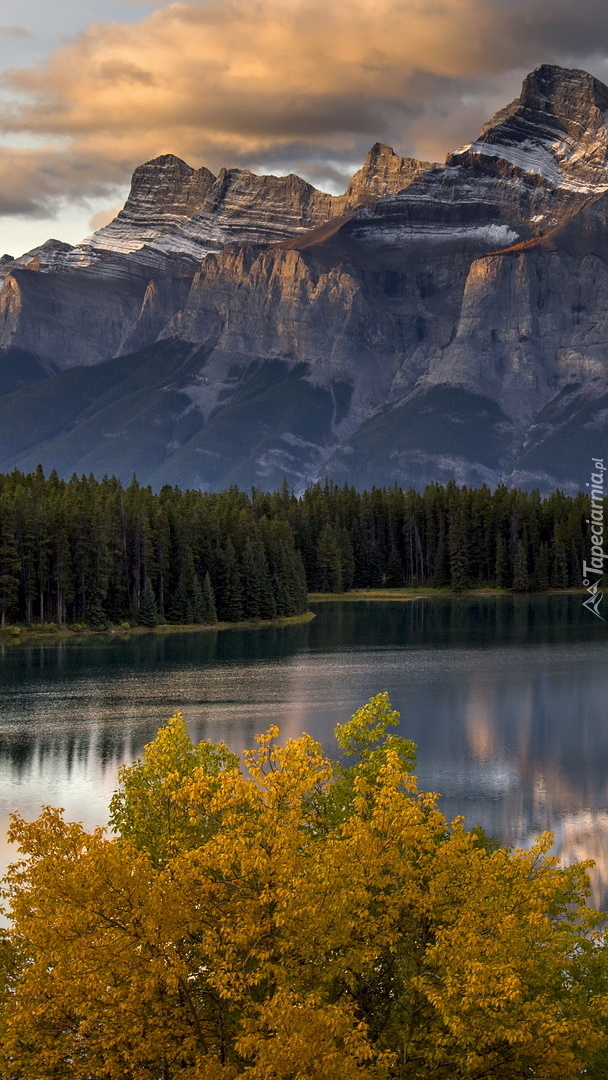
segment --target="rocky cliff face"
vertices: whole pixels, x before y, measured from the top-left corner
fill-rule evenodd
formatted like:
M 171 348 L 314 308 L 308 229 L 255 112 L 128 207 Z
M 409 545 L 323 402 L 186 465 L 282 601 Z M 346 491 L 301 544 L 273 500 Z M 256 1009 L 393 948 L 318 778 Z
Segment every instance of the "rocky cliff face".
M 14 358 L 16 348 L 34 357 L 39 380 L 0 398 L 0 467 L 52 467 L 132 475 L 136 442 L 138 470 L 145 481 L 216 487 L 232 482 L 273 487 L 285 474 L 297 488 L 326 473 L 359 484 L 421 484 L 433 480 L 581 487 L 608 425 L 608 89 L 586 73 L 543 66 L 526 78 L 519 98 L 489 121 L 476 142 L 449 155 L 444 166 L 404 159 L 377 143 L 342 197 L 326 195 L 297 177 L 258 177 L 244 170 L 195 170 L 169 155 L 137 169 L 128 201 L 116 219 L 77 248 L 50 246 L 0 266 L 0 346 Z M 31 419 L 29 433 L 14 430 L 26 408 Z M 52 395 L 63 403 L 55 422 L 47 405 Z
M 68 262 L 73 265 L 89 265 L 103 252 L 131 253 L 162 236 L 176 230 L 199 210 L 216 179 L 207 168 L 195 170 L 174 155 L 168 154 L 157 158 L 138 167 L 133 174 L 130 193 L 125 205 L 114 220 L 74 249 Z
M 479 155 L 508 162 L 528 173 L 542 176 L 551 184 L 562 189 L 597 194 L 598 189 L 606 190 L 606 169 L 608 165 L 608 136 L 606 128 L 606 112 L 608 108 L 608 88 L 584 71 L 564 72 L 557 67 L 541 66 L 525 80 L 520 97 L 496 115 L 484 126 L 478 140 L 459 154 L 473 159 Z
M 164 155 L 139 167 L 134 173 L 128 201 L 115 219 L 81 244 L 72 247 L 53 240 L 17 259 L 6 258 L 0 267 L 0 278 L 7 282 L 0 296 L 0 349 L 18 348 L 37 354 L 45 363 L 61 369 L 90 364 L 153 342 L 184 303 L 192 281 L 205 257 L 230 245 L 253 245 L 261 247 L 305 235 L 359 206 L 405 186 L 426 164 L 398 157 L 390 148 L 376 143 L 343 197 L 319 191 L 297 176 L 258 176 L 246 170 L 223 169 L 217 177 L 205 168 L 195 170 L 173 155 Z M 31 277 L 35 270 L 42 276 L 37 281 Z
M 197 264 L 210 252 L 222 250 L 227 244 L 270 244 L 309 232 L 348 211 L 406 187 L 418 174 L 431 166 L 427 163 L 399 157 L 389 146 L 375 144 L 343 196 L 333 196 L 321 191 L 294 174 L 282 177 L 258 175 L 239 169 L 222 169 L 217 177 L 205 168 L 195 170 L 173 155 L 164 155 L 139 167 L 133 176 L 130 194 L 124 207 L 112 222 L 66 253 L 63 265 L 84 267 L 103 262 L 109 266 L 108 254 L 139 254 L 131 263 L 165 270 L 168 260 L 175 259 Z
M 420 161 L 416 159 L 398 156 L 393 149 L 382 143 L 376 143 L 368 153 L 362 168 L 355 173 L 344 196 L 338 197 L 336 204 L 340 208 L 340 212 L 398 193 L 408 187 L 417 176 L 436 167 L 434 163 Z

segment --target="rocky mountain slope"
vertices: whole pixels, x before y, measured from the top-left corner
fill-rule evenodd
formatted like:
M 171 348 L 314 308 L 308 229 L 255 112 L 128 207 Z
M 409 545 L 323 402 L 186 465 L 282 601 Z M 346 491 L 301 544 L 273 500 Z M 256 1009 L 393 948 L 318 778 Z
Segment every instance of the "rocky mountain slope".
M 273 488 L 285 476 L 297 489 L 326 474 L 359 485 L 400 483 L 419 487 L 432 480 L 576 489 L 585 485 L 592 456 L 601 456 L 608 420 L 608 88 L 584 72 L 542 66 L 525 79 L 520 97 L 486 124 L 476 142 L 449 155 L 443 166 L 401 158 L 377 143 L 342 197 L 319 192 L 298 177 L 260 177 L 243 170 L 195 170 L 169 154 L 136 169 L 127 204 L 114 221 L 75 248 L 51 241 L 38 250 L 0 264 L 0 468 L 55 467 L 59 472 L 136 473 L 144 482 L 216 488 L 232 483 Z

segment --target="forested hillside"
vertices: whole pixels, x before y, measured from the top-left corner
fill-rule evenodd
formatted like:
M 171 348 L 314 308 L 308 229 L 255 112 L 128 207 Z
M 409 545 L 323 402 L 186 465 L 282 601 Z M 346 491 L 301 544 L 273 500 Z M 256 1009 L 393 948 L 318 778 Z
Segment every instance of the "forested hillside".
M 272 495 L 253 489 L 250 495 L 235 489 L 211 494 L 166 487 L 157 495 L 134 480 L 126 487 L 114 478 L 97 481 L 92 476 L 60 480 L 54 472 L 46 479 L 40 467 L 35 473 L 0 475 L 0 623 L 84 623 L 97 628 L 127 620 L 150 626 L 158 622 L 209 623 L 294 615 L 306 610 L 307 590 L 336 592 L 365 587 L 444 586 L 455 590 L 492 585 L 517 591 L 565 588 L 580 584 L 582 561 L 587 550 L 587 497 L 567 497 L 558 491 L 543 501 L 538 492 L 431 485 L 422 493 L 396 487 L 360 493 L 351 486 L 317 485 L 296 498 L 286 486 Z

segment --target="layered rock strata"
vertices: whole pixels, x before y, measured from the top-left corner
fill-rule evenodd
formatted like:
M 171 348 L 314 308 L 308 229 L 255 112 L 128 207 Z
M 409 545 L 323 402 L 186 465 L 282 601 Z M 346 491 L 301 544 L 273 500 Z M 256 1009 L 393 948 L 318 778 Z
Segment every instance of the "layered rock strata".
M 412 161 L 377 143 L 343 196 L 329 196 L 296 177 L 258 177 L 244 170 L 194 170 L 169 154 L 137 169 L 126 205 L 115 220 L 75 249 L 52 244 L 1 265 L 0 347 L 14 358 L 18 349 L 34 357 L 38 383 L 6 393 L 0 427 L 28 403 L 29 415 L 42 419 L 28 446 L 22 434 L 0 447 L 0 467 L 61 463 L 61 468 L 132 473 L 129 448 L 146 423 L 137 454 L 144 481 L 216 487 L 229 483 L 275 485 L 285 474 L 298 489 L 326 473 L 359 485 L 397 482 L 419 486 L 433 479 L 575 488 L 585 483 L 586 459 L 608 434 L 608 89 L 585 73 L 544 65 L 525 79 L 520 96 L 488 122 L 475 142 L 450 154 L 443 165 Z M 53 428 L 45 405 L 51 384 L 66 404 L 63 421 Z

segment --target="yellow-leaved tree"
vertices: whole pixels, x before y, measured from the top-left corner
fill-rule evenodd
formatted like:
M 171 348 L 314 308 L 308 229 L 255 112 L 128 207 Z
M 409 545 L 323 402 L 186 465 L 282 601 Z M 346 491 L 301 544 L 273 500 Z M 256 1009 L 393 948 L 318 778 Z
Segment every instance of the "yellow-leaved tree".
M 275 727 L 260 737 L 242 766 L 224 746 L 192 745 L 180 715 L 174 716 L 135 764 L 124 769 L 110 809 L 114 835 L 65 822 L 59 811 L 47 808 L 33 824 L 15 816 L 10 834 L 22 853 L 5 881 L 11 922 L 2 942 L 1 1076 L 7 1080 L 378 1080 L 508 1080 L 533 1077 L 549 1080 L 605 1076 L 608 980 L 599 915 L 585 907 L 588 887 L 584 865 L 561 868 L 549 854 L 550 837 L 542 837 L 532 850 L 516 851 L 486 843 L 459 819 L 448 823 L 437 807 L 435 795 L 419 792 L 413 774 L 413 745 L 386 731 L 399 717 L 380 693 L 336 731 L 340 750 L 355 757 L 352 766 L 330 761 L 307 734 L 280 746 Z

